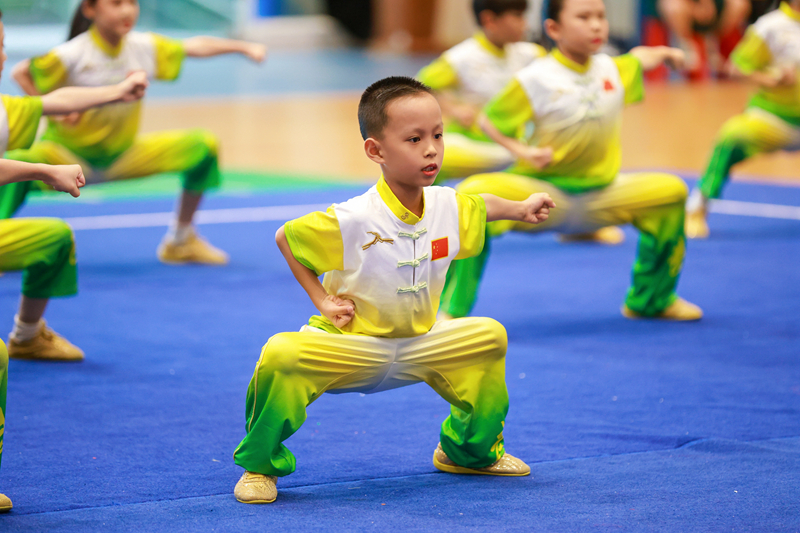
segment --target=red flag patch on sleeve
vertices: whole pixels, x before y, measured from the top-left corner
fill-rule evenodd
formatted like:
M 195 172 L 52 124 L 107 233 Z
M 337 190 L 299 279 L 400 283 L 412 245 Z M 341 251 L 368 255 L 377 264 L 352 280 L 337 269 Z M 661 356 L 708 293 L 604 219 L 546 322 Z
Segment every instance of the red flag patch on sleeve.
M 431 242 L 432 250 L 432 261 L 443 258 L 447 257 L 449 254 L 448 237 L 444 237 L 439 239 L 434 240 Z
M 605 79 L 604 82 L 604 89 L 606 92 L 613 91 L 615 88 L 611 81 L 607 79 Z

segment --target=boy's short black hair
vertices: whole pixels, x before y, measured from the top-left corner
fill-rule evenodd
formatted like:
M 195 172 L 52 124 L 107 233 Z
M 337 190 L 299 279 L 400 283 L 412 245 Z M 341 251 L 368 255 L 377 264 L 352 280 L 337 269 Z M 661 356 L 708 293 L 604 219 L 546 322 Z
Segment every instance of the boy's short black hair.
M 473 0 L 473 9 L 476 19 L 478 25 L 481 26 L 480 13 L 487 10 L 499 16 L 508 11 L 516 10 L 517 11 L 525 11 L 528 7 L 528 0 Z
M 380 136 L 388 121 L 386 110 L 389 103 L 398 98 L 426 93 L 432 94 L 431 88 L 424 84 L 412 78 L 404 76 L 392 76 L 378 81 L 369 86 L 362 95 L 358 107 L 358 118 L 361 134 L 363 139 Z
M 545 15 L 545 19 L 551 19 L 559 23 L 561 13 L 564 7 L 564 0 L 548 0 L 546 4 Z

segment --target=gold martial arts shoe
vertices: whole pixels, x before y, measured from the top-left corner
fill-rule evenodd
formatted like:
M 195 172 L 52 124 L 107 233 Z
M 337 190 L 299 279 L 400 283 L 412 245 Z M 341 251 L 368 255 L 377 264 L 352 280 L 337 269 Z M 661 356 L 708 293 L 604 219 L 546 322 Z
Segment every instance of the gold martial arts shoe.
M 13 507 L 12 502 L 8 497 L 3 494 L 0 494 L 0 513 L 5 513 L 10 511 Z
M 439 443 L 433 455 L 433 463 L 436 468 L 444 472 L 462 474 L 476 474 L 502 476 L 528 476 L 530 473 L 530 467 L 521 460 L 506 453 L 503 457 L 493 464 L 489 466 L 480 468 L 469 468 L 460 466 L 453 462 L 446 454 Z
M 276 486 L 277 476 L 269 476 L 252 472 L 246 471 L 237 483 L 234 490 L 234 494 L 237 500 L 242 503 L 253 504 L 260 504 L 271 503 L 276 500 L 278 492 Z
M 618 245 L 624 242 L 625 238 L 624 232 L 618 227 L 614 226 L 608 226 L 599 229 L 593 232 L 572 234 L 558 234 L 558 239 L 561 243 L 584 242 L 591 242 L 611 246 Z
M 51 361 L 80 361 L 84 359 L 84 352 L 48 327 L 43 319 L 42 325 L 38 334 L 32 339 L 25 341 L 20 341 L 10 338 L 7 345 L 9 358 L 16 359 Z
M 709 235 L 709 228 L 707 222 L 707 210 L 704 208 L 698 208 L 698 209 L 690 212 L 686 211 L 685 224 L 685 234 L 688 239 L 706 239 Z
M 660 313 L 649 317 L 640 314 L 631 310 L 624 304 L 621 310 L 624 317 L 631 319 L 649 318 L 656 319 L 682 321 L 692 321 L 701 319 L 703 316 L 703 312 L 701 308 L 681 298 L 677 298 L 674 302 Z
M 227 264 L 229 259 L 227 254 L 221 250 L 213 246 L 194 232 L 183 243 L 176 243 L 167 236 L 162 242 L 157 250 L 157 254 L 160 261 L 167 264 L 187 264 L 191 263 L 211 265 L 223 265 Z

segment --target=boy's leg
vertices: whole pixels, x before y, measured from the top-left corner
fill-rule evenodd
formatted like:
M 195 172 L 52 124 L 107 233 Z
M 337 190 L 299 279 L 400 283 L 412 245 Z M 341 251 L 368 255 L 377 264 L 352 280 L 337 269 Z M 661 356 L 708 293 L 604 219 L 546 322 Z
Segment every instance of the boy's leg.
M 498 172 L 507 168 L 514 162 L 513 156 L 503 147 L 493 142 L 475 140 L 459 133 L 447 132 L 446 137 L 447 145 L 441 170 L 437 176 L 435 185 L 449 179 L 459 179 L 478 174 Z
M 557 206 L 546 221 L 537 225 L 520 223 L 511 221 L 496 221 L 487 224 L 487 238 L 482 253 L 477 256 L 452 262 L 448 272 L 440 303 L 440 310 L 444 317 L 466 317 L 471 311 L 477 298 L 478 290 L 483 271 L 489 254 L 489 237 L 499 236 L 510 230 L 537 232 L 556 229 L 566 221 L 570 210 L 569 196 L 548 183 L 524 176 L 506 173 L 494 173 L 474 176 L 465 180 L 456 187 L 459 192 L 467 194 L 489 193 L 511 200 L 523 200 L 535 193 L 546 192 L 553 198 Z
M 66 223 L 57 219 L 11 219 L 0 221 L 0 271 L 23 270 L 22 303 L 21 312 L 15 320 L 15 325 L 8 347 L 11 358 L 57 359 L 62 360 L 79 360 L 83 358 L 83 353 L 47 327 L 42 319 L 33 324 L 19 320 L 27 317 L 32 309 L 43 309 L 42 302 L 53 297 L 69 296 L 77 293 L 77 272 L 74 241 L 72 231 Z
M 654 173 L 639 173 L 619 176 L 609 185 L 602 190 L 587 194 L 584 202 L 585 216 L 588 223 L 599 226 L 632 223 L 640 232 L 636 261 L 633 268 L 632 284 L 625 301 L 626 308 L 635 315 L 648 316 L 658 316 L 677 301 L 675 290 L 682 267 L 685 251 L 684 222 L 684 207 L 687 194 L 686 186 L 680 178 L 668 174 Z M 692 318 L 700 318 L 701 314 Z
M 175 222 L 159 250 L 159 256 L 165 263 L 189 263 L 226 264 L 228 259 L 226 254 L 210 245 L 198 237 L 192 227 L 192 220 L 204 193 L 208 190 L 219 186 L 221 178 L 218 166 L 218 145 L 215 135 L 205 130 L 196 129 L 159 132 L 142 136 L 104 172 L 109 180 L 127 179 L 167 172 L 183 172 L 183 190 L 180 198 Z
M 275 334 L 264 347 L 248 389 L 246 406 L 247 434 L 234 453 L 234 462 L 248 471 L 273 476 L 285 476 L 295 471 L 295 457 L 282 443 L 298 430 L 306 419 L 306 408 L 327 390 L 353 388 L 372 382 L 391 363 L 394 350 L 390 340 L 357 335 L 338 335 L 314 331 Z
M 440 439 L 442 449 L 453 462 L 462 467 L 477 469 L 492 465 L 504 456 L 503 426 L 508 409 L 508 395 L 505 380 L 505 359 L 507 340 L 505 329 L 495 320 L 479 317 L 471 317 L 437 322 L 427 334 L 411 339 L 403 340 L 396 360 L 397 372 L 410 381 L 423 380 L 451 404 L 451 414 L 442 425 Z

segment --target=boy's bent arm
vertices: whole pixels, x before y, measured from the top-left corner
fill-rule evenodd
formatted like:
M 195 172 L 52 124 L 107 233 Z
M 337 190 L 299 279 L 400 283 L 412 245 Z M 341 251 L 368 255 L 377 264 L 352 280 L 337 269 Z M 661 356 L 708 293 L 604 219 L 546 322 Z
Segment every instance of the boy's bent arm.
M 480 194 L 485 203 L 486 209 L 486 221 L 489 222 L 497 220 L 512 220 L 535 224 L 545 221 L 549 216 L 549 210 L 556 207 L 555 203 L 547 193 L 537 193 L 532 195 L 527 199 L 523 201 L 515 201 L 509 200 L 490 194 Z
M 236 40 L 205 36 L 198 36 L 183 40 L 182 42 L 186 56 L 202 58 L 232 53 L 239 53 L 258 63 L 264 61 L 268 49 L 262 44 Z
M 139 71 L 131 74 L 123 81 L 115 85 L 99 87 L 63 87 L 41 97 L 43 109 L 42 115 L 59 115 L 82 111 L 94 107 L 116 102 L 129 102 L 137 100 L 143 96 L 148 83 L 146 73 Z
M 353 301 L 341 299 L 333 295 L 329 295 L 319 280 L 316 273 L 298 261 L 292 252 L 285 234 L 284 226 L 281 226 L 276 233 L 276 242 L 297 281 L 307 293 L 315 307 L 339 329 L 352 320 L 355 313 Z
M 30 59 L 26 59 L 15 65 L 12 71 L 12 77 L 26 94 L 30 96 L 37 96 L 41 94 L 36 87 L 32 76 L 30 73 Z
M 638 59 L 641 64 L 643 71 L 647 71 L 652 70 L 660 66 L 665 62 L 670 65 L 673 69 L 679 69 L 683 68 L 685 58 L 685 54 L 681 49 L 664 46 L 639 46 L 630 50 L 630 54 Z
M 80 194 L 79 188 L 86 184 L 80 165 L 57 165 L 35 164 L 11 160 L 0 159 L 0 185 L 26 181 L 41 181 L 51 186 L 59 192 L 66 192 L 77 198 Z
M 482 113 L 478 119 L 478 124 L 490 139 L 507 149 L 514 157 L 528 162 L 538 169 L 542 169 L 552 162 L 553 150 L 549 147 L 545 147 L 529 146 L 515 138 L 506 136 L 494 125 L 486 114 Z

